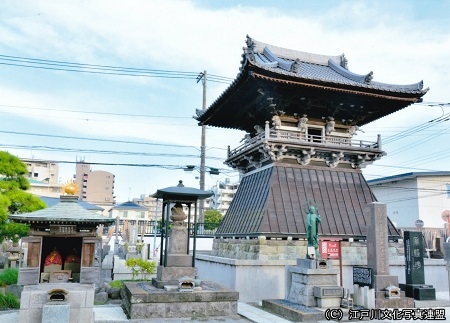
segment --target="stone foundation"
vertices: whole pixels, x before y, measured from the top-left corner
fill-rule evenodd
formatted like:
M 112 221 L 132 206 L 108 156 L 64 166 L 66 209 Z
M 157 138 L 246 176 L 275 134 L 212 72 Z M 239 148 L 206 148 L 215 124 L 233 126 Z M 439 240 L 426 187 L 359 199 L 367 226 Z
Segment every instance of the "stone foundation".
M 53 313 L 58 309 L 62 316 L 70 312 L 70 323 L 94 323 L 94 314 L 93 310 L 95 289 L 93 284 L 61 283 L 54 284 L 50 283 L 45 284 L 31 285 L 25 286 L 21 295 L 19 317 L 19 323 L 41 323 L 43 318 L 43 307 L 47 313 L 49 311 Z M 49 293 L 47 293 L 52 290 L 63 290 L 67 292 L 64 296 L 64 301 L 51 301 Z M 57 304 L 62 306 L 52 306 Z M 51 307 L 46 305 L 52 305 Z
M 239 293 L 226 288 L 216 283 L 208 281 L 201 282 L 201 290 L 188 293 L 173 291 L 167 291 L 159 289 L 149 283 L 142 282 L 138 283 L 130 282 L 125 282 L 122 291 L 122 306 L 131 319 L 162 319 L 185 318 L 197 319 L 210 318 L 237 318 L 237 302 L 239 298 Z

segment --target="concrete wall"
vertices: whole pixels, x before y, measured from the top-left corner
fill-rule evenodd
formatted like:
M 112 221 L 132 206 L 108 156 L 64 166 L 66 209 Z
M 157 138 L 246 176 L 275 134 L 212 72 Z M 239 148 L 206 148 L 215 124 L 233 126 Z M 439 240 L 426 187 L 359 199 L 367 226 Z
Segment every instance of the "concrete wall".
M 256 248 L 257 240 L 235 240 L 224 244 L 220 247 L 222 256 L 198 254 L 196 258 L 196 265 L 200 279 L 215 281 L 240 293 L 240 300 L 246 302 L 256 302 L 265 299 L 281 299 L 287 297 L 290 287 L 289 266 L 296 265 L 296 258 L 304 258 L 304 253 L 301 252 L 295 255 L 289 254 L 292 259 L 286 259 L 287 255 L 283 253 L 282 241 L 286 245 L 287 241 L 276 240 L 277 247 L 275 255 L 273 247 L 267 249 L 264 247 Z M 337 260 L 333 260 L 333 266 L 342 270 L 342 286 L 353 292 L 353 266 L 367 266 L 367 254 L 365 242 L 341 242 L 342 256 L 342 264 Z M 449 285 L 447 279 L 448 275 L 444 259 L 424 259 L 425 267 L 425 283 L 434 286 L 437 292 L 448 291 Z M 389 252 L 390 274 L 399 276 L 399 283 L 405 283 L 405 261 L 402 243 L 390 243 Z M 259 255 L 252 255 L 247 252 L 241 252 L 250 248 L 244 244 L 254 245 L 252 249 L 259 250 Z M 243 257 L 251 257 L 254 259 L 234 259 L 230 257 L 224 257 L 227 249 L 230 255 L 239 255 Z M 269 252 L 272 259 L 268 259 L 268 255 L 261 254 L 265 249 Z M 291 241 L 290 243 L 303 244 L 303 241 Z M 222 244 L 217 238 L 215 243 Z M 232 251 L 232 246 L 239 251 Z

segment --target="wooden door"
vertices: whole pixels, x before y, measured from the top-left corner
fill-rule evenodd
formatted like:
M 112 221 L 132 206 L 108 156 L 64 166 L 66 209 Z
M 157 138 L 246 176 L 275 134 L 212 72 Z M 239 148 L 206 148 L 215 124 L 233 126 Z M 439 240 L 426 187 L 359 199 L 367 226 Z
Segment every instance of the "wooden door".
M 27 242 L 28 246 L 28 250 L 26 258 L 26 264 L 24 264 L 19 268 L 18 283 L 20 285 L 29 285 L 38 284 L 40 280 L 40 270 L 42 247 L 42 237 L 37 237 L 31 236 L 22 238 L 22 245 Z
M 95 249 L 97 244 L 101 242 L 100 238 L 94 237 L 84 237 L 82 245 L 81 262 L 80 279 L 80 283 L 97 283 L 100 278 L 100 267 L 94 267 Z

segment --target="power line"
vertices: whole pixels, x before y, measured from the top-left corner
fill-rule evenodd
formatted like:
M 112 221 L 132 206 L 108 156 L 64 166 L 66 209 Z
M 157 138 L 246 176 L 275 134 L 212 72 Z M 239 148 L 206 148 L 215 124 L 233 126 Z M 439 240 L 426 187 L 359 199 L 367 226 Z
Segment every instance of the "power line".
M 124 116 L 133 117 L 156 118 L 161 118 L 182 119 L 192 119 L 192 117 L 175 116 L 153 115 L 137 114 L 119 113 L 107 112 L 87 111 L 83 110 L 65 109 L 42 108 L 25 106 L 8 105 L 4 104 L 0 104 L 0 107 L 14 108 L 19 109 L 42 110 L 46 111 L 63 112 L 71 112 L 75 113 L 94 114 L 103 115 Z
M 48 134 L 30 133 L 25 132 L 9 131 L 0 130 L 0 133 L 14 134 L 21 135 L 41 137 L 59 138 L 66 139 L 85 140 L 90 141 L 109 142 L 114 143 L 135 144 L 139 145 L 158 146 L 168 147 L 187 148 L 192 148 L 200 150 L 197 146 L 179 145 L 172 144 L 150 143 L 134 141 L 117 140 L 111 139 L 104 139 L 94 138 L 82 137 L 68 136 Z M 222 150 L 226 151 L 228 149 L 224 148 L 214 147 L 208 147 L 209 150 L 213 149 Z
M 0 55 L 0 65 L 12 66 L 48 70 L 55 70 L 60 71 L 111 75 L 126 76 L 143 77 L 176 79 L 196 79 L 199 73 L 198 72 L 178 71 L 139 68 L 116 66 L 91 64 L 41 59 L 16 56 Z M 234 79 L 217 75 L 211 75 L 209 80 L 213 82 L 229 84 Z
M 0 147 L 14 149 L 26 150 L 47 151 L 69 152 L 86 153 L 105 154 L 114 155 L 143 156 L 147 157 L 156 156 L 169 157 L 173 157 L 180 158 L 178 157 L 191 158 L 199 158 L 199 155 L 177 154 L 150 153 L 144 152 L 134 152 L 120 151 L 104 150 L 86 149 L 74 148 L 56 147 L 44 146 L 22 145 L 16 145 L 0 144 Z M 218 160 L 223 161 L 223 158 L 217 157 L 209 157 L 206 159 L 214 160 Z

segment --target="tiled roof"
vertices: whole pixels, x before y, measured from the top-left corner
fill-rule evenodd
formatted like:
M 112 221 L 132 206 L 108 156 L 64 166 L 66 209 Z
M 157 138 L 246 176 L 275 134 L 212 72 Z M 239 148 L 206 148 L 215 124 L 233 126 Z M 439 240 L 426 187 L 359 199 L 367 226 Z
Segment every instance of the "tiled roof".
M 377 201 L 360 171 L 352 171 L 317 167 L 309 168 L 294 165 L 290 166 L 275 165 L 263 168 L 248 174 L 243 178 L 236 194 L 221 224 L 216 233 L 217 236 L 234 236 L 239 237 L 254 236 L 306 238 L 305 218 L 306 214 L 305 205 L 309 202 L 314 201 L 321 217 L 321 222 L 319 233 L 321 237 L 338 238 L 354 238 L 365 239 L 367 232 L 368 216 L 364 211 L 366 204 Z M 392 223 L 388 221 L 389 237 L 394 238 L 400 237 Z
M 140 210 L 148 210 L 148 209 L 136 203 L 129 201 L 122 203 L 111 208 L 112 209 L 126 209 L 131 210 L 129 209 Z
M 71 222 L 78 223 L 76 222 L 93 223 L 112 223 L 116 220 L 114 219 L 103 216 L 94 214 L 93 212 L 86 209 L 77 203 L 79 197 L 73 196 L 61 196 L 60 202 L 50 207 L 33 212 L 20 214 L 11 214 L 8 218 L 14 221 L 31 221 L 54 222 Z
M 96 205 L 88 203 L 83 201 L 77 200 L 77 203 L 87 210 L 96 211 L 103 211 L 104 209 Z M 38 196 L 45 204 L 46 202 L 47 207 L 50 207 L 55 205 L 60 202 L 60 198 Z
M 371 185 L 389 182 L 394 181 L 404 180 L 416 178 L 421 177 L 445 176 L 450 176 L 450 172 L 448 171 L 437 171 L 435 172 L 412 172 L 406 173 L 390 176 L 379 178 L 367 181 L 369 185 Z
M 347 67 L 347 60 L 344 55 L 330 56 L 307 53 L 299 51 L 289 50 L 260 42 L 247 36 L 247 47 L 244 55 L 246 60 L 255 65 L 261 68 L 284 75 L 292 76 L 301 79 L 306 79 L 365 88 L 386 91 L 404 93 L 425 94 L 429 89 L 423 90 L 423 81 L 412 84 L 406 85 L 398 85 L 371 81 L 373 77 L 373 72 L 369 72 L 361 75 L 349 71 Z

